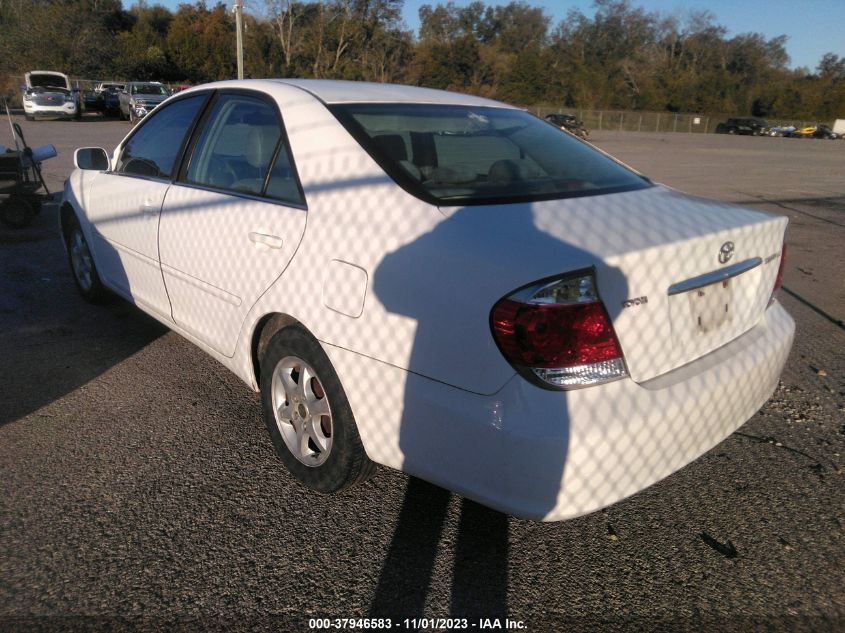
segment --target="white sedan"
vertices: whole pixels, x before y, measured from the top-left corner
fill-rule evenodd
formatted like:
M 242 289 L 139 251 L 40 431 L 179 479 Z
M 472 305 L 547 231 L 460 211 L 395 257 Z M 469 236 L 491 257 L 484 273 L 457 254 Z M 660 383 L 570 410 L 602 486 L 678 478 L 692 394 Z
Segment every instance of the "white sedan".
M 554 521 L 585 514 L 629 496 L 674 472 L 723 440 L 756 412 L 773 392 L 791 346 L 795 324 L 775 298 L 783 269 L 784 218 L 685 195 L 654 183 L 580 140 L 515 107 L 477 97 L 406 86 L 288 79 L 223 82 L 196 87 L 170 98 L 130 132 L 110 156 L 100 148 L 78 149 L 59 216 L 74 277 L 82 295 L 94 303 L 115 292 L 182 334 L 261 393 L 267 428 L 281 459 L 295 478 L 318 491 L 333 492 L 371 476 L 377 463 L 399 469 L 516 516 Z

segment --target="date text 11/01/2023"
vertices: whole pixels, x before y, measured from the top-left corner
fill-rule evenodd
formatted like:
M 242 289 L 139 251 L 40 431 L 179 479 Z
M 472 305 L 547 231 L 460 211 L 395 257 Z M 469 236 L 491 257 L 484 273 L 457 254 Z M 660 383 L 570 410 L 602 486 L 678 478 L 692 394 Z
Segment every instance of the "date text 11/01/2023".
M 508 618 L 479 618 L 475 619 L 461 618 L 408 618 L 397 620 L 389 618 L 310 618 L 308 627 L 313 630 L 329 629 L 340 630 L 386 630 L 390 629 L 423 630 L 527 630 L 526 624 L 521 620 L 515 620 Z

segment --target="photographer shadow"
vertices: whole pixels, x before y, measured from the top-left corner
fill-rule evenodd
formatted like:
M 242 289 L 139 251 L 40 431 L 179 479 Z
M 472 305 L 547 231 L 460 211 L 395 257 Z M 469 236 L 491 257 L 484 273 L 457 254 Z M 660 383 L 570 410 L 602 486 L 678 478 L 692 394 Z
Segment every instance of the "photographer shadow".
M 598 257 L 561 239 L 563 223 L 556 223 L 557 237 L 538 227 L 531 202 L 497 206 L 460 208 L 416 240 L 387 255 L 375 271 L 372 289 L 387 310 L 413 318 L 417 325 L 409 361 L 399 438 L 403 459 L 402 470 L 411 476 L 369 613 L 370 617 L 392 617 L 394 621 L 424 617 L 429 589 L 435 574 L 443 574 L 435 565 L 449 516 L 451 493 L 415 477 L 434 482 L 448 469 L 458 469 L 493 494 L 513 484 L 525 490 L 524 505 L 538 519 L 555 509 L 561 488 L 568 447 L 570 424 L 566 392 L 560 392 L 560 413 L 532 421 L 534 437 L 525 437 L 517 419 L 508 419 L 506 387 L 489 396 L 479 396 L 479 405 L 490 407 L 487 427 L 475 427 L 487 437 L 475 447 L 470 441 L 473 421 L 456 419 L 455 412 L 434 403 L 436 390 L 453 389 L 426 378 L 450 360 L 444 349 L 460 355 L 467 329 L 491 328 L 475 314 L 475 323 L 457 322 L 474 311 L 463 307 L 478 299 L 471 295 L 480 278 L 507 280 L 525 274 L 521 283 L 599 264 Z M 449 618 L 498 618 L 502 623 L 508 614 L 508 516 L 463 497 L 454 550 Z M 513 451 L 530 450 L 542 464 L 527 487 L 526 476 L 509 463 Z M 626 278 L 617 269 L 603 266 L 601 282 L 627 292 Z M 518 388 L 519 397 L 531 398 L 540 389 L 526 383 Z M 434 615 L 444 617 L 442 607 Z M 521 445 L 512 445 L 516 435 Z

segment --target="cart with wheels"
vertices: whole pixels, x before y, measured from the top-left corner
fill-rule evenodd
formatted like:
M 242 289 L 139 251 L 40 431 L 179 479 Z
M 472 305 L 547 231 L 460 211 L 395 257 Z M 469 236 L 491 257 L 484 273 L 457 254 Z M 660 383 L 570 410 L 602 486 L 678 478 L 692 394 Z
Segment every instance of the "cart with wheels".
M 56 150 L 51 144 L 32 149 L 27 145 L 19 123 L 11 123 L 16 149 L 0 149 L 0 222 L 11 228 L 22 228 L 30 224 L 35 216 L 40 210 L 42 197 L 39 193 L 42 188 L 48 196 L 49 192 L 42 176 L 40 166 L 42 160 L 56 156 Z

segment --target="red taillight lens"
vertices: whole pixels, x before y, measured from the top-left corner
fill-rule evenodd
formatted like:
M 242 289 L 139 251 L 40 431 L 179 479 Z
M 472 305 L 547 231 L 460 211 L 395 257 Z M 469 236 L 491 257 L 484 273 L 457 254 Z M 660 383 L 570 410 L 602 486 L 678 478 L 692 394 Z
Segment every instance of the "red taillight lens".
M 772 294 L 776 293 L 780 288 L 782 284 L 785 267 L 785 262 L 787 250 L 786 243 L 784 242 L 782 249 L 780 261 L 778 270 Z
M 492 325 L 495 337 L 506 357 L 510 362 L 534 368 L 561 368 L 600 362 L 622 357 L 622 353 L 609 318 L 602 304 L 597 302 L 583 304 L 561 305 L 528 304 L 505 298 L 497 303 L 492 313 Z
M 621 349 L 610 319 L 604 306 L 595 293 L 593 277 L 592 273 L 566 277 L 519 291 L 498 301 L 491 312 L 491 327 L 494 338 L 506 359 L 521 373 L 542 384 L 561 388 L 585 386 L 621 377 L 627 374 Z

